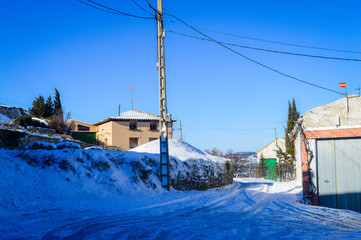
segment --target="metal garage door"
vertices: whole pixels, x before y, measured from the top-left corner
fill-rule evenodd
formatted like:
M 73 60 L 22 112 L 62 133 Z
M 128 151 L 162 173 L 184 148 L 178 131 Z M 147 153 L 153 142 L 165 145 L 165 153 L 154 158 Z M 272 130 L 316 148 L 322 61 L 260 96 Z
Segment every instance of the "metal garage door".
M 361 212 L 361 138 L 351 138 L 347 139 L 333 139 L 317 140 L 317 153 L 316 157 L 317 167 L 317 186 L 320 206 L 354 210 L 355 211 Z

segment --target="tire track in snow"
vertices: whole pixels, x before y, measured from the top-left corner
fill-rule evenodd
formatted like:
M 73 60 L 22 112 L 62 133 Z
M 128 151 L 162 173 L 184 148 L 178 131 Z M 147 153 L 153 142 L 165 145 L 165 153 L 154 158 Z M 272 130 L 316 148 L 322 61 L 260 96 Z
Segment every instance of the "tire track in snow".
M 346 236 L 354 237 L 361 235 L 361 227 L 358 227 L 356 221 L 360 219 L 356 217 L 345 223 L 337 219 L 339 210 L 325 211 L 321 208 L 313 207 L 292 203 L 287 195 L 287 191 L 276 193 L 270 193 L 271 184 L 243 184 L 235 183 L 232 187 L 200 192 L 193 191 L 175 195 L 178 199 L 169 200 L 164 203 L 152 205 L 130 210 L 119 214 L 108 216 L 88 219 L 56 228 L 50 231 L 45 235 L 43 239 L 183 239 L 288 239 L 307 239 L 306 232 L 312 232 L 312 238 L 325 239 L 333 238 L 340 239 Z M 189 194 L 185 198 L 183 194 Z

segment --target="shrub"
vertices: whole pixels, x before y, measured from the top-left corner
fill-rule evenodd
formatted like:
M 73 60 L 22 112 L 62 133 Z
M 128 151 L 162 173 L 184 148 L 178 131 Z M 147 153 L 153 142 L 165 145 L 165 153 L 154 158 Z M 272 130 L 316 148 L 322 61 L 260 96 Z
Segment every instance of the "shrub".
M 33 120 L 31 116 L 21 116 L 14 120 L 14 122 L 21 126 L 25 127 L 29 126 L 38 127 L 48 128 L 47 127 L 44 123 L 34 120 Z

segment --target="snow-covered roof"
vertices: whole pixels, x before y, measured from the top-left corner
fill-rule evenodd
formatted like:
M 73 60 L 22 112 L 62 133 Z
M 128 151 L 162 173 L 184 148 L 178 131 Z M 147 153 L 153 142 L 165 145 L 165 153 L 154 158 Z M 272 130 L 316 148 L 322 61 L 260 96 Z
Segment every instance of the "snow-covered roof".
M 117 116 L 111 117 L 104 120 L 98 122 L 93 125 L 98 125 L 111 121 L 128 121 L 132 120 L 139 121 L 157 121 L 159 120 L 159 116 L 154 114 L 141 111 L 137 110 L 129 110 L 131 111 L 124 112 Z
M 130 120 L 159 120 L 159 116 L 154 114 L 141 111 L 137 110 L 133 110 L 125 112 L 124 112 L 117 116 L 111 118 L 115 120 L 121 119 Z

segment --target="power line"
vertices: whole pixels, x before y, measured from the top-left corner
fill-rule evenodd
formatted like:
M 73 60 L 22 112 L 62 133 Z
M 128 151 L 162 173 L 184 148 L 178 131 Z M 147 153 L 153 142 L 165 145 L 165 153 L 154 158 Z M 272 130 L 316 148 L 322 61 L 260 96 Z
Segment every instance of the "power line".
M 89 3 L 86 2 L 82 0 L 76 0 L 79 2 L 86 5 L 96 9 L 99 10 L 109 13 L 119 15 L 131 17 L 143 19 L 155 19 L 155 17 L 145 17 L 131 14 L 117 10 L 107 6 L 101 4 L 93 1 L 91 0 L 87 0 Z M 97 5 L 96 6 L 92 5 L 93 4 Z
M 236 128 L 209 128 L 195 127 L 191 127 L 183 126 L 183 128 L 193 129 L 198 130 L 213 130 L 230 131 L 260 131 L 269 130 L 273 130 L 276 128 L 250 128 L 246 129 Z
M 223 32 L 205 28 L 198 27 L 196 26 L 191 26 L 194 28 L 211 32 L 219 34 L 246 39 L 251 40 L 264 42 L 282 45 L 284 45 L 296 47 L 314 49 L 328 51 L 342 52 L 358 54 L 361 54 L 361 52 L 359 51 L 345 50 L 339 49 L 327 48 L 312 46 L 297 44 L 282 42 L 269 40 L 251 37 L 240 35 Z M 166 19 L 163 20 L 171 23 L 182 24 L 181 22 L 177 22 L 172 20 Z
M 275 50 L 266 49 L 253 47 L 242 45 L 231 43 L 218 41 L 221 43 L 225 45 L 227 45 L 244 48 L 255 50 L 270 52 L 282 54 L 285 54 L 298 56 L 309 57 L 318 58 L 335 60 L 352 61 L 357 61 L 361 62 L 361 59 L 345 58 L 334 57 L 315 55 L 303 54 L 299 53 L 287 52 Z M 195 36 L 177 32 L 170 30 L 165 30 L 168 32 L 187 37 L 194 38 L 200 40 L 208 41 L 213 42 L 212 40 Z
M 202 32 L 198 30 L 194 27 L 188 24 L 174 15 L 168 13 L 164 13 L 164 14 L 174 18 L 181 22 L 183 24 L 187 26 L 205 37 L 211 41 L 212 41 L 232 52 L 244 58 L 265 68 L 277 73 L 281 75 L 292 79 L 303 83 L 308 85 L 332 92 L 342 95 L 344 95 L 343 93 L 312 83 L 292 76 L 284 73 L 280 71 L 266 65 L 250 58 L 231 48 L 227 46 L 221 42 L 215 40 Z M 128 16 L 146 19 L 153 19 L 155 18 L 137 16 L 123 12 L 117 10 L 103 5 L 95 2 L 91 0 L 87 0 L 87 1 L 102 7 L 123 15 Z M 158 15 L 158 10 L 153 7 L 149 2 L 148 0 L 146 0 L 146 1 L 151 9 Z M 76 0 L 87 5 L 94 7 L 93 5 L 87 4 L 81 0 Z
M 212 38 L 188 24 L 182 20 L 171 14 L 165 13 L 163 13 L 167 15 L 175 18 L 182 23 L 200 34 L 214 42 L 232 52 L 246 59 L 247 60 L 257 64 L 265 68 L 281 75 L 289 78 L 303 83 L 311 86 L 342 95 L 344 95 L 344 93 L 339 92 L 310 82 L 300 79 L 284 73 L 280 71 L 266 65 L 250 58 L 231 48 Z M 150 3 L 147 0 L 148 4 Z
M 134 0 L 131 0 L 133 3 L 145 12 L 153 16 L 153 14 L 144 8 L 138 3 Z

